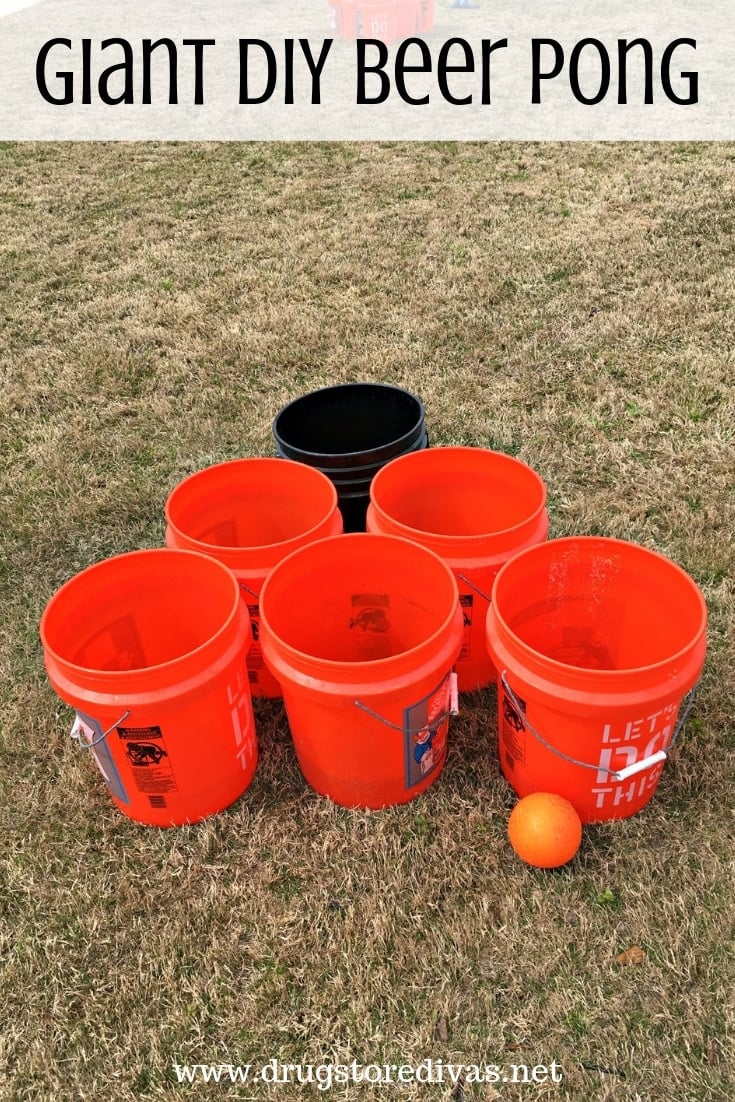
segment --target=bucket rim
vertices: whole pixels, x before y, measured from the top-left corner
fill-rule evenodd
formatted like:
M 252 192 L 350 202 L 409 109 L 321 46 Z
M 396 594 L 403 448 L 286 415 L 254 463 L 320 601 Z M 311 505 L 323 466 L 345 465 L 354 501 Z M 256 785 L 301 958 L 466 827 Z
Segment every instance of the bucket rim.
M 131 681 L 149 680 L 160 672 L 166 673 L 174 671 L 224 642 L 241 613 L 242 604 L 239 585 L 232 571 L 213 557 L 193 550 L 163 547 L 159 548 L 144 548 L 111 556 L 92 564 L 75 574 L 59 587 L 47 602 L 39 624 L 39 633 L 44 651 L 60 668 L 81 675 L 82 679 L 97 678 L 113 684 L 124 685 Z M 233 603 L 224 621 L 213 634 L 196 647 L 165 662 L 122 670 L 104 670 L 79 665 L 57 652 L 48 642 L 48 622 L 56 612 L 56 607 L 80 581 L 120 561 L 165 556 L 185 556 L 207 562 L 207 569 L 214 563 L 215 572 L 224 571 L 232 583 Z
M 643 676 L 674 667 L 692 653 L 706 633 L 708 616 L 707 604 L 699 585 L 680 565 L 661 553 L 636 542 L 612 537 L 589 535 L 559 537 L 524 549 L 503 565 L 496 576 L 491 593 L 492 600 L 487 612 L 487 624 L 493 620 L 506 645 L 525 656 L 537 667 L 573 676 L 583 682 L 596 682 L 601 678 L 611 684 L 636 676 Z M 699 619 L 696 630 L 687 644 L 663 659 L 646 665 L 612 669 L 592 669 L 563 662 L 537 651 L 518 636 L 498 609 L 497 592 L 509 572 L 516 567 L 519 561 L 530 555 L 548 553 L 551 548 L 582 543 L 593 544 L 634 550 L 658 560 L 680 577 L 694 594 L 699 608 Z
M 348 467 L 341 464 L 319 465 L 311 462 L 306 465 L 323 473 L 339 487 L 340 484 L 350 484 L 354 482 L 365 482 L 368 486 L 376 474 L 392 461 L 415 452 L 429 449 L 428 429 L 424 423 L 420 433 L 409 449 L 404 448 L 395 455 L 386 459 L 378 458 L 371 462 L 361 465 Z M 338 459 L 342 456 L 353 455 L 357 453 L 316 453 L 300 452 L 305 456 L 314 455 L 320 458 Z M 281 448 L 276 440 L 276 456 L 294 462 Z M 392 444 L 381 447 L 381 453 L 393 446 Z M 405 437 L 401 437 L 399 442 L 405 441 Z
M 470 546 L 478 541 L 510 537 L 535 524 L 546 511 L 548 503 L 548 492 L 545 482 L 534 468 L 524 461 L 498 450 L 459 445 L 439 445 L 429 449 L 407 453 L 396 457 L 380 469 L 373 478 L 370 488 L 370 503 L 376 513 L 390 525 L 401 530 L 394 534 L 413 540 L 423 542 L 427 539 L 443 548 Z M 434 462 L 433 458 L 414 459 L 416 455 L 440 456 L 443 451 L 472 456 L 481 455 L 501 458 L 530 474 L 541 492 L 541 499 L 537 507 L 518 523 L 505 528 L 465 535 L 434 532 L 428 529 L 415 528 L 391 516 L 375 499 L 377 487 L 403 462 L 409 463 Z
M 250 553 L 254 554 L 281 553 L 284 549 L 301 541 L 311 541 L 310 536 L 321 528 L 339 506 L 339 500 L 337 488 L 330 478 L 316 467 L 300 463 L 287 457 L 243 457 L 214 464 L 191 473 L 179 482 L 168 495 L 164 508 L 165 521 L 174 532 L 192 546 L 187 549 L 212 557 L 215 550 L 231 555 Z M 275 469 L 275 464 L 281 468 L 284 462 L 297 469 L 300 477 L 304 471 L 313 472 L 322 485 L 327 484 L 330 498 L 330 508 L 323 517 L 308 529 L 284 540 L 268 543 L 249 545 L 224 545 L 207 543 L 187 534 L 171 517 L 171 502 L 180 490 L 207 475 L 225 468 L 233 468 L 247 464 L 251 467 L 256 465 Z
M 395 384 L 365 381 L 351 381 L 314 389 L 296 397 L 283 406 L 273 418 L 272 432 L 277 448 L 285 446 L 300 456 L 307 457 L 309 466 L 319 466 L 311 461 L 326 458 L 337 459 L 341 456 L 349 456 L 359 454 L 374 456 L 388 448 L 401 450 L 407 441 L 415 434 L 421 434 L 425 427 L 425 408 L 421 399 L 410 391 Z M 416 402 L 418 416 L 417 421 L 408 431 L 385 444 L 357 452 L 352 451 L 336 452 L 315 452 L 286 443 L 279 429 L 279 423 L 283 417 L 297 405 L 313 400 L 316 396 L 348 390 L 352 388 L 361 388 L 374 391 L 392 391 Z M 293 458 L 284 454 L 283 458 Z
M 409 661 L 427 650 L 431 650 L 450 629 L 459 607 L 459 590 L 455 576 L 441 557 L 428 548 L 399 536 L 365 532 L 352 532 L 317 540 L 296 550 L 282 560 L 270 571 L 260 592 L 260 608 L 261 638 L 264 628 L 267 635 L 277 642 L 278 649 L 285 655 L 297 657 L 297 662 L 292 664 L 302 671 L 309 669 L 327 672 L 339 669 L 349 669 L 350 674 L 354 674 L 353 682 L 357 682 L 361 673 L 379 673 L 395 665 L 396 661 Z M 363 543 L 368 539 L 398 543 L 410 549 L 412 553 L 428 556 L 439 566 L 441 573 L 448 576 L 453 595 L 449 613 L 432 633 L 410 648 L 385 658 L 344 662 L 319 657 L 300 650 L 285 641 L 272 627 L 267 610 L 268 592 L 279 572 L 286 569 L 294 559 L 303 554 L 312 553 L 321 545 L 334 543 L 338 540 L 343 548 L 346 541 Z

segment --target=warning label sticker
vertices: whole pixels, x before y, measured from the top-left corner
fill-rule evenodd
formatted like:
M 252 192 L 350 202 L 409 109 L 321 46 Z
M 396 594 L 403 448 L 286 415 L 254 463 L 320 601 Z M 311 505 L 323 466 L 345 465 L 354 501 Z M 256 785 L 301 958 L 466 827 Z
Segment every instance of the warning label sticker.
M 177 791 L 177 786 L 161 731 L 159 726 L 137 728 L 125 727 L 117 727 L 117 733 L 125 749 L 125 753 L 131 768 L 137 788 L 143 793 L 158 794 Z
M 260 616 L 258 604 L 247 603 L 251 626 L 252 643 L 248 651 L 247 660 L 248 667 L 252 670 L 257 670 L 263 668 L 265 664 L 259 640 L 260 630 Z
M 474 600 L 473 595 L 467 594 L 460 594 L 459 601 L 463 616 L 463 632 L 462 647 L 457 661 L 466 661 L 470 658 L 473 608 L 473 604 Z
M 404 710 L 404 725 L 406 786 L 407 790 L 416 785 L 432 772 L 443 765 L 447 754 L 448 715 L 450 702 L 450 680 L 446 676 L 435 689 L 426 697 Z
M 500 730 L 506 762 L 510 769 L 514 768 L 516 762 L 525 763 L 525 726 L 521 715 L 505 691 L 503 691 L 502 700 L 502 712 Z M 516 699 L 521 708 L 523 714 L 526 710 L 526 702 L 516 695 Z

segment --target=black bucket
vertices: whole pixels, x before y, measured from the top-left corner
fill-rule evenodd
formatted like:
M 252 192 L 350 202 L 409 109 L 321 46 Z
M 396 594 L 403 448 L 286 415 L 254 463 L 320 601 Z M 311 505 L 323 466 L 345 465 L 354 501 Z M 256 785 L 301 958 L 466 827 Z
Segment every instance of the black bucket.
M 335 483 L 346 532 L 364 531 L 371 482 L 377 471 L 395 457 L 428 447 L 424 408 L 421 400 L 407 391 L 391 385 L 370 383 L 348 383 L 312 391 L 292 401 L 278 413 L 273 423 L 276 454 L 319 469 Z

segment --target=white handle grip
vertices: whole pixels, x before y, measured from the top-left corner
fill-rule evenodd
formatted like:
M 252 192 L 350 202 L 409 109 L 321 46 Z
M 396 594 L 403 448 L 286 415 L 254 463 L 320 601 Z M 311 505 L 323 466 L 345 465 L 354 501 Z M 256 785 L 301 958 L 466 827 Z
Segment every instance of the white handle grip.
M 623 781 L 667 759 L 667 754 L 665 750 L 660 750 L 655 753 L 629 766 L 614 772 L 613 776 L 616 781 Z
M 458 675 L 453 670 L 450 674 L 450 679 L 449 683 L 450 687 L 450 704 L 449 711 L 451 715 L 457 715 L 459 711 L 458 696 Z

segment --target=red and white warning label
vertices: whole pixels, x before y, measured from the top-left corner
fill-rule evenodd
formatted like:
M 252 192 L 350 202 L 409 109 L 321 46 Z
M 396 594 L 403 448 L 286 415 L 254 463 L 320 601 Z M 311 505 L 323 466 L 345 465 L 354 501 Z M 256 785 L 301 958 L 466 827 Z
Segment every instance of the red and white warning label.
M 141 792 L 149 794 L 160 794 L 177 791 L 177 786 L 166 746 L 159 725 L 141 728 L 117 727 L 117 733 L 123 745 L 136 785 Z
M 502 696 L 502 713 L 500 721 L 500 741 L 501 751 L 509 768 L 514 769 L 516 762 L 525 763 L 525 748 L 526 736 L 523 715 L 526 709 L 526 702 L 517 696 L 516 699 L 522 710 L 521 714 L 504 690 Z
M 462 647 L 459 655 L 457 661 L 461 662 L 469 660 L 471 653 L 471 643 L 474 597 L 470 594 L 460 594 L 459 601 L 463 617 L 463 630 Z

